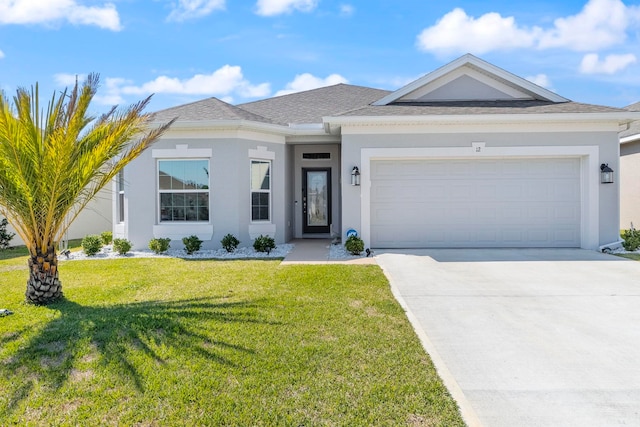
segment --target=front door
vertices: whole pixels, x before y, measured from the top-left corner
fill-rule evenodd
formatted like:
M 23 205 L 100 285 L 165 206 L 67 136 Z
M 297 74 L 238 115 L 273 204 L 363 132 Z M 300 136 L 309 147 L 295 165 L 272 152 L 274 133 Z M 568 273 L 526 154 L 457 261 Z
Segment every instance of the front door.
M 302 183 L 303 233 L 329 233 L 331 221 L 331 168 L 306 168 L 302 170 L 303 176 Z

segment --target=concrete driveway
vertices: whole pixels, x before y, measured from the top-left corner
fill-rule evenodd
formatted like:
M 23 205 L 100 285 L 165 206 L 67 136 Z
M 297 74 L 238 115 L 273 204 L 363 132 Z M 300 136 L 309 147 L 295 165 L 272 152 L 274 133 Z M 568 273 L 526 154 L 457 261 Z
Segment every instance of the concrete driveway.
M 403 306 L 447 386 L 460 405 L 464 417 L 469 425 L 498 426 L 640 426 L 640 263 L 590 251 L 574 249 L 444 250 L 377 251 L 376 260 L 390 280 L 393 292 Z

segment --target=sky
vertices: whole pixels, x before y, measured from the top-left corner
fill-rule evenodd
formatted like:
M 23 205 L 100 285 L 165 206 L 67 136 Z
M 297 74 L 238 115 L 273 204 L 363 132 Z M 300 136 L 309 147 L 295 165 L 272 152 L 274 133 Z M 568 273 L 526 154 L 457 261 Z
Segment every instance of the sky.
M 340 83 L 395 90 L 468 52 L 574 101 L 619 107 L 640 101 L 640 0 L 509 0 L 463 1 L 403 0 L 0 0 L 0 89 L 12 97 L 18 87 L 29 88 L 37 82 L 44 100 L 90 73 L 100 74 L 101 86 L 92 105 L 98 112 L 114 105 L 127 106 L 153 93 L 150 112 L 214 96 L 234 104 Z

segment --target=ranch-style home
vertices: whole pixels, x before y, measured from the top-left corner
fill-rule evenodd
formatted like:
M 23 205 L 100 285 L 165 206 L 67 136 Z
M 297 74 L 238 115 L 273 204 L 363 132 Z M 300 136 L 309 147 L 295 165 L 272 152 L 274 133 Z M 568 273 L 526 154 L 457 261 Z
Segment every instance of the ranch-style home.
M 371 248 L 572 247 L 594 249 L 619 240 L 619 130 L 640 117 L 640 112 L 574 102 L 471 55 L 466 55 L 395 91 L 342 84 L 236 105 L 211 98 L 157 112 L 155 119 L 160 123 L 179 117 L 169 131 L 149 150 L 127 166 L 114 185 L 114 236 L 130 239 L 137 248 L 145 247 L 153 237 L 168 237 L 177 241 L 194 234 L 204 241 L 203 248 L 219 248 L 221 238 L 229 232 L 248 245 L 260 234 L 273 236 L 278 244 L 299 238 L 342 237 L 354 229 Z

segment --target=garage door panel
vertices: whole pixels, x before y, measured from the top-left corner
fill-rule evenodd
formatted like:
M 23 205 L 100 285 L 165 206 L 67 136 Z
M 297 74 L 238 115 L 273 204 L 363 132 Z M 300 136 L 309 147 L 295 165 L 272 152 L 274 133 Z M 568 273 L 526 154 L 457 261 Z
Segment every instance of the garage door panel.
M 418 160 L 409 162 L 394 160 L 372 162 L 371 191 L 371 232 L 372 246 L 379 247 L 578 247 L 580 243 L 580 159 L 557 159 Z

